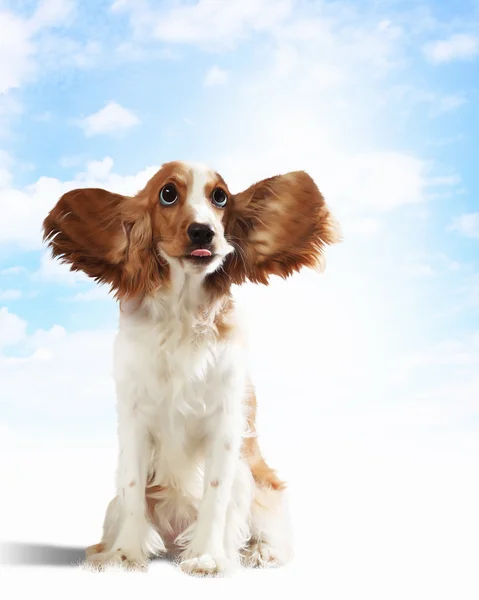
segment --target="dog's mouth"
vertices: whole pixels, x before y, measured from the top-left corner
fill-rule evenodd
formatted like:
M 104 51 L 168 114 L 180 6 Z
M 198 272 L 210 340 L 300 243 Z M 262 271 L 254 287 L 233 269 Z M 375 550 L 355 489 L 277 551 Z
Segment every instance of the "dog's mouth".
M 182 257 L 189 262 L 199 265 L 205 265 L 209 263 L 216 257 L 216 253 L 214 253 L 213 248 L 209 247 L 194 247 L 186 254 Z
M 206 248 L 198 248 L 198 249 L 191 250 L 193 251 L 189 254 L 190 257 L 199 258 L 210 258 L 213 256 L 212 251 Z

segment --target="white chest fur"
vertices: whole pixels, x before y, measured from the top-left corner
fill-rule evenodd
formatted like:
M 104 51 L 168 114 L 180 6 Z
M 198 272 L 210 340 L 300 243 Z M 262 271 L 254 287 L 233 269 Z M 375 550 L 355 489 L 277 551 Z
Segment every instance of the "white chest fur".
M 128 305 L 120 315 L 120 327 L 115 346 L 115 380 L 117 389 L 119 426 L 123 419 L 134 420 L 145 430 L 152 442 L 148 471 L 156 484 L 187 488 L 195 484 L 193 475 L 202 463 L 205 441 L 213 434 L 225 410 L 235 416 L 232 437 L 244 430 L 246 421 L 244 406 L 245 373 L 241 346 L 230 338 L 226 340 L 220 338 L 215 323 L 215 318 L 222 305 L 202 309 L 202 297 L 194 283 L 185 281 L 182 286 L 166 294 L 162 293 L 145 301 L 133 311 Z

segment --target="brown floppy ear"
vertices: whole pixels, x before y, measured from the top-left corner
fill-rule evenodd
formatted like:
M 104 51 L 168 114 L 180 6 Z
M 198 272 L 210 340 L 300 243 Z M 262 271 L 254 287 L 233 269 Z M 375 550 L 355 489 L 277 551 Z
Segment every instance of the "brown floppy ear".
M 226 233 L 229 239 L 235 247 L 235 253 L 229 257 L 226 269 L 234 283 L 242 283 L 247 279 L 253 282 L 267 284 L 269 275 L 278 275 L 285 278 L 304 267 L 324 267 L 324 254 L 325 246 L 340 242 L 341 236 L 338 225 L 328 208 L 323 197 L 312 178 L 302 170 L 262 180 L 232 198 L 232 205 Z
M 108 284 L 118 298 L 129 297 L 150 292 L 161 283 L 163 266 L 159 264 L 156 252 L 153 247 L 153 234 L 149 215 L 145 207 L 138 206 L 137 200 L 96 188 L 75 189 L 64 194 L 43 222 L 44 239 L 51 248 L 52 255 L 69 264 L 72 271 L 82 271 L 98 282 Z

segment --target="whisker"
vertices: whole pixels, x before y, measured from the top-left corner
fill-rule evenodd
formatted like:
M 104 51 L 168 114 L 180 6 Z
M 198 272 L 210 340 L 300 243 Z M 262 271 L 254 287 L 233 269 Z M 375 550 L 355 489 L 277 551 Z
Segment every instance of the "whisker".
M 233 246 L 237 252 L 234 253 L 235 263 L 235 265 L 238 257 L 239 256 L 240 257 L 243 263 L 245 270 L 247 269 L 246 258 L 245 252 L 244 251 L 238 243 L 231 239 L 231 235 L 229 240 L 228 240 Z

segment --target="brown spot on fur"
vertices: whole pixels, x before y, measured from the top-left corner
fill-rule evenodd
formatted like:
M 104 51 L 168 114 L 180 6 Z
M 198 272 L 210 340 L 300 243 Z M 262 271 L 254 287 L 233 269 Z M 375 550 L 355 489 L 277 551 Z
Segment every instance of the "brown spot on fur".
M 135 481 L 131 481 L 129 484 L 129 487 L 133 487 L 137 484 L 136 483 Z
M 256 434 L 256 416 L 257 406 L 256 397 L 253 386 L 248 386 L 246 402 L 249 411 L 248 418 L 248 429 L 255 437 L 248 437 L 243 440 L 242 454 L 246 459 L 249 465 L 254 479 L 257 484 L 277 490 L 281 490 L 285 488 L 286 484 L 278 478 L 275 471 L 269 467 L 262 456 L 259 446 Z
M 127 559 L 126 555 L 122 554 L 121 556 L 121 560 L 124 561 L 128 560 Z
M 219 485 L 219 481 L 216 479 L 210 482 L 211 487 L 217 488 Z
M 160 485 L 155 486 L 150 486 L 146 488 L 146 496 L 147 510 L 150 520 L 154 522 L 156 518 L 155 513 L 156 504 L 161 501 L 158 496 L 167 488 Z
M 225 448 L 227 451 L 231 451 L 232 447 L 232 446 L 230 442 L 226 442 L 225 444 Z
M 234 306 L 233 299 L 228 296 L 223 303 L 222 309 L 216 314 L 214 322 L 218 337 L 223 340 L 230 338 L 235 332 Z
M 159 485 L 154 485 L 156 486 L 151 486 L 147 487 L 146 492 L 147 495 L 151 495 L 163 492 L 166 488 L 166 487 Z
M 104 544 L 103 543 L 99 543 L 94 545 L 93 545 L 86 548 L 85 553 L 86 557 L 103 552 L 105 548 Z

